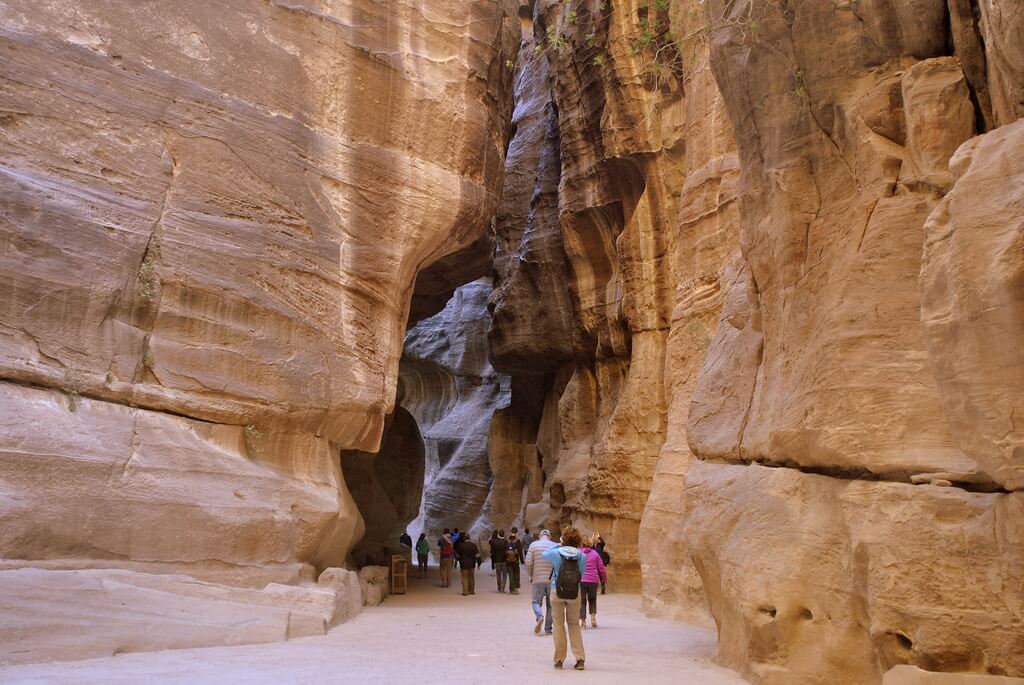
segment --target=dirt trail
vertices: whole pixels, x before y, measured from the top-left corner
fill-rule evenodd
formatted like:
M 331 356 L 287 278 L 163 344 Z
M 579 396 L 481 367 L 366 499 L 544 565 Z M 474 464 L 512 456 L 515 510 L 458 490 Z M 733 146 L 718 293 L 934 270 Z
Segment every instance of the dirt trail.
M 219 685 L 378 683 L 484 683 L 491 685 L 571 682 L 624 685 L 737 685 L 745 682 L 735 674 L 708 661 L 714 649 L 714 633 L 690 626 L 647 619 L 639 612 L 639 596 L 611 594 L 599 597 L 599 628 L 584 630 L 587 672 L 557 671 L 552 667 L 552 637 L 534 635 L 529 595 L 498 594 L 488 569 L 477 573 L 477 595 L 462 597 L 457 582 L 449 590 L 437 587 L 436 568 L 428 581 L 410 578 L 410 594 L 389 597 L 381 607 L 365 610 L 357 620 L 333 629 L 328 635 L 280 643 L 128 654 L 102 659 L 0 668 L 0 682 L 45 684 L 209 683 Z

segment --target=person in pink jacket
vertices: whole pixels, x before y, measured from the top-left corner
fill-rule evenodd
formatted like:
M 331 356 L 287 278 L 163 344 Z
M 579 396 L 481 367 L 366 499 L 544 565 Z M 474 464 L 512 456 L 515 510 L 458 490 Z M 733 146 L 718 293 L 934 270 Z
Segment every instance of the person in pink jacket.
M 581 579 L 580 625 L 585 628 L 588 605 L 591 617 L 591 626 L 597 628 L 597 594 L 599 585 L 605 585 L 607 578 L 605 565 L 599 553 L 594 549 L 588 546 L 583 546 L 581 550 L 586 560 L 586 570 Z

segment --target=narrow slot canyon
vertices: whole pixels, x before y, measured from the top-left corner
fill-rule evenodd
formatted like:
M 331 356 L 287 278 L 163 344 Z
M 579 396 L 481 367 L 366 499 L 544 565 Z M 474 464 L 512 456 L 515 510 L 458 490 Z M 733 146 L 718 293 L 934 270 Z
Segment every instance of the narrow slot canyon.
M 520 593 L 499 592 L 491 532 L 601 533 L 610 559 L 597 619 L 582 630 L 588 682 L 786 685 L 1024 685 L 1024 196 L 1024 7 L 1019 0 L 233 0 L 217 3 L 99 0 L 0 0 L 0 683 L 560 682 L 582 657 L 569 647 L 563 671 L 552 669 L 554 640 L 530 607 L 534 581 L 523 566 Z M 475 594 L 464 596 L 457 567 L 447 588 L 438 568 L 443 532 L 456 527 L 480 548 Z M 403 533 L 430 546 L 425 578 Z M 395 557 L 406 559 L 407 577 L 391 577 Z

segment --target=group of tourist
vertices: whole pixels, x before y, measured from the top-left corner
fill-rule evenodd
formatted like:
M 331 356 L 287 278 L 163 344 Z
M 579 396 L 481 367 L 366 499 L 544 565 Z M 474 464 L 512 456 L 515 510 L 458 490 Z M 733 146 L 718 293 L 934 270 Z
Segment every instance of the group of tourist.
M 587 625 L 588 609 L 591 627 L 597 628 L 597 595 L 606 593 L 607 569 L 610 559 L 601 535 L 597 532 L 585 540 L 576 528 L 568 527 L 562 531 L 560 543 L 553 542 L 549 530 L 542 530 L 535 539 L 527 528 L 520 540 L 517 527 L 512 527 L 506 537 L 504 530 L 494 530 L 487 546 L 499 593 L 519 594 L 520 570 L 524 564 L 531 587 L 531 605 L 535 619 L 534 632 L 554 636 L 554 666 L 561 669 L 570 646 L 576 661 L 573 669 L 584 670 L 585 659 L 582 631 Z M 475 595 L 475 571 L 482 563 L 480 549 L 465 532 L 446 528 L 437 542 L 442 587 L 451 587 L 451 571 L 457 563 L 461 573 L 462 596 Z M 426 577 L 430 545 L 422 532 L 415 547 L 421 577 Z M 403 534 L 402 543 L 411 546 L 412 539 Z

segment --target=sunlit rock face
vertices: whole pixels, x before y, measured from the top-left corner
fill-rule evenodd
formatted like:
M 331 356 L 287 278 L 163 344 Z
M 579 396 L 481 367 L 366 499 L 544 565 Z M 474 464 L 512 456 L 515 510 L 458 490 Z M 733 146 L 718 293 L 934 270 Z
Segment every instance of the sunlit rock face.
M 516 443 L 524 475 L 521 499 L 513 498 L 525 524 L 558 527 L 571 524 L 603 534 L 613 555 L 615 587 L 638 590 L 643 565 L 650 606 L 674 615 L 702 614 L 699 581 L 680 544 L 677 523 L 682 504 L 674 491 L 689 455 L 682 429 L 695 370 L 702 359 L 720 307 L 719 279 L 736 245 L 734 190 L 738 167 L 731 140 L 731 128 L 708 67 L 705 47 L 671 55 L 674 61 L 701 60 L 689 71 L 656 72 L 652 51 L 634 50 L 638 3 L 537 3 L 533 13 L 522 10 L 525 40 L 517 68 L 515 129 L 506 164 L 505 190 L 496 221 L 495 286 L 490 336 L 492 363 L 514 375 L 511 408 L 519 412 Z M 650 10 L 651 16 L 679 33 L 700 28 L 699 2 L 691 6 Z M 639 547 L 642 536 L 657 541 L 658 554 L 644 556 Z M 687 136 L 703 141 L 688 151 Z M 641 529 L 645 506 L 652 512 Z
M 720 636 L 720 659 L 760 684 L 877 683 L 892 666 L 909 663 L 927 671 L 1024 675 L 1021 572 L 1021 434 L 1012 419 L 1024 396 L 1020 347 L 1000 342 L 1024 330 L 1021 303 L 1020 128 L 1007 122 L 1007 88 L 996 77 L 1016 58 L 993 36 L 982 53 L 968 51 L 970 31 L 992 32 L 994 18 L 1014 22 L 1012 11 L 974 25 L 951 23 L 945 2 L 874 3 L 869 7 L 815 1 L 800 4 L 708 1 L 712 66 L 733 123 L 740 164 L 739 195 L 741 260 L 693 394 L 686 435 L 695 457 L 684 478 L 683 539 L 701 577 Z M 977 71 L 980 53 L 991 69 Z M 1009 124 L 978 137 L 987 126 Z
M 5 430 L 0 435 L 2 549 L 4 565 L 55 568 L 101 567 L 194 574 L 212 581 L 259 586 L 269 581 L 297 582 L 344 561 L 363 526 L 339 471 L 339 448 L 375 451 L 394 401 L 402 339 L 417 271 L 482 239 L 499 200 L 511 104 L 511 74 L 505 64 L 516 55 L 519 30 L 513 2 L 463 1 L 374 3 L 356 0 L 211 2 L 0 1 L 2 190 L 5 200 L 0 216 L 0 379 Z M 250 640 L 241 633 L 223 630 L 223 640 Z M 124 619 L 144 626 L 145 613 Z
M 407 333 L 401 369 L 403 404 L 415 418 L 423 437 L 426 464 L 420 518 L 411 525 L 412 530 L 426 532 L 431 542 L 435 541 L 445 527 L 471 531 L 475 537 L 488 537 L 491 529 L 490 501 L 492 474 L 489 454 L 492 418 L 496 410 L 508 403 L 509 379 L 492 368 L 487 358 L 488 298 L 491 291 L 491 279 L 484 278 L 461 286 L 441 312 L 420 322 Z
M 710 1 L 540 2 L 521 8 L 526 37 L 516 69 L 515 129 L 497 221 L 491 356 L 494 366 L 513 374 L 510 408 L 523 418 L 505 433 L 517 447 L 514 472 L 523 483 L 500 496 L 527 523 L 601 530 L 613 555 L 612 582 L 642 588 L 649 612 L 718 624 L 721 660 L 757 683 L 875 683 L 901 663 L 930 672 L 1021 674 L 1020 502 L 1023 437 L 1014 421 L 1024 397 L 1021 300 L 1020 91 L 1021 11 L 1005 2 L 809 3 Z

